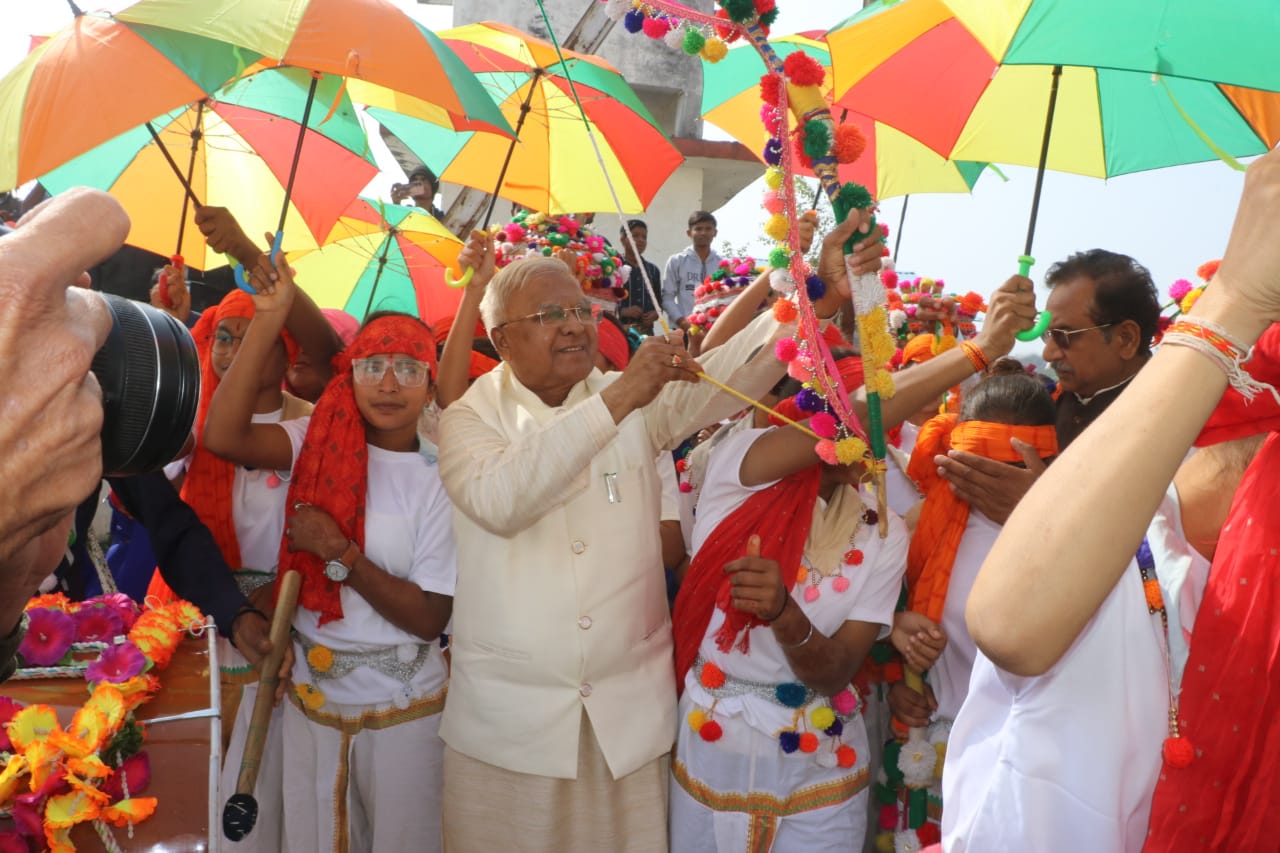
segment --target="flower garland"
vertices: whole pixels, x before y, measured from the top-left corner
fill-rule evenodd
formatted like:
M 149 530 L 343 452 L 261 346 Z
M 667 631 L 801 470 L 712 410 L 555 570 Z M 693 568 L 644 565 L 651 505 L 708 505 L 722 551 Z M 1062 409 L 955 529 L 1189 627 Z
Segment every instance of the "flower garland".
M 495 254 L 496 265 L 499 269 L 526 257 L 558 257 L 570 263 L 586 295 L 608 302 L 616 302 L 626 298 L 630 271 L 624 260 L 605 238 L 571 216 L 522 211 L 510 223 L 493 228 L 497 244 Z
M 40 704 L 26 705 L 0 697 L 0 810 L 8 813 L 17 829 L 0 835 L 0 848 L 27 850 L 31 844 L 58 853 L 76 850 L 69 837 L 73 826 L 90 821 L 105 841 L 109 825 L 129 828 L 154 814 L 157 799 L 137 796 L 149 785 L 150 768 L 146 753 L 140 750 L 146 733 L 134 716 L 136 709 L 155 695 L 161 685 L 155 672 L 166 667 L 184 633 L 206 624 L 196 607 L 182 600 L 143 612 L 126 596 L 116 593 L 74 603 L 60 594 L 38 596 L 28 603 L 29 630 L 18 652 L 23 663 L 37 666 L 17 671 L 15 678 L 83 675 L 89 685 L 89 698 L 63 729 L 52 706 Z M 85 651 L 99 651 L 93 660 L 81 659 Z

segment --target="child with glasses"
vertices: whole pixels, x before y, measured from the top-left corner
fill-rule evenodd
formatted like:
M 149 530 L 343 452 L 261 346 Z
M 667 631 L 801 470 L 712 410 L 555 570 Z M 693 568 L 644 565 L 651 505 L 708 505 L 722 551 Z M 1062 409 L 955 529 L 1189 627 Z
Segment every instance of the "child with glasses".
M 417 420 L 434 392 L 435 344 L 430 328 L 416 318 L 391 312 L 371 315 L 335 365 L 336 371 L 309 418 L 283 424 L 255 424 L 250 415 L 253 384 L 294 298 L 296 288 L 286 265 L 278 264 L 275 283 L 255 270 L 257 314 L 247 329 L 239 357 L 216 394 L 207 435 L 211 447 L 243 464 L 292 470 L 286 524 L 280 554 L 281 571 L 299 570 L 303 581 L 294 621 L 295 683 L 283 710 L 286 850 L 439 850 L 442 743 L 436 733 L 446 691 L 447 671 L 438 639 L 451 615 L 455 573 L 451 508 L 433 463 L 418 453 Z

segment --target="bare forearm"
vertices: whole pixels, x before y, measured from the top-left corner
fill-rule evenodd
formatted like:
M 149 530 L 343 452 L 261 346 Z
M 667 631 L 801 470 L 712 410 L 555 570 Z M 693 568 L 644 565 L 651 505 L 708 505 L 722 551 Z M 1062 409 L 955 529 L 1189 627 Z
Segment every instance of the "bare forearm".
M 469 289 L 464 294 L 450 330 L 439 362 L 436 401 L 444 409 L 467 391 L 471 349 L 473 340 L 473 330 L 480 313 L 478 309 L 483 292 Z
M 346 583 L 367 601 L 377 612 L 394 625 L 427 641 L 435 640 L 445 628 L 451 615 L 452 600 L 450 596 L 425 591 L 409 580 L 391 575 L 362 554 L 358 559 Z
M 334 356 L 343 349 L 342 340 L 316 304 L 302 289 L 297 288 L 285 325 L 300 347 L 310 358 L 316 370 L 322 372 L 327 378 L 331 373 L 331 362 Z
M 833 695 L 848 686 L 865 656 L 866 650 L 858 655 L 836 636 L 828 637 L 818 631 L 794 600 L 788 597 L 782 614 L 771 623 L 772 630 L 797 678 L 807 686 L 823 695 Z
M 974 374 L 974 366 L 960 348 L 955 347 L 924 363 L 894 374 L 895 394 L 889 398 L 881 398 L 881 409 L 883 424 L 886 429 L 898 425 L 931 401 L 935 400 L 948 390 Z M 856 412 L 865 424 L 867 406 L 865 389 L 860 389 L 854 397 L 853 404 Z
M 278 337 L 283 324 L 281 315 L 260 312 L 250 323 L 238 352 L 215 390 L 208 410 L 203 433 L 197 438 L 207 449 L 221 456 L 233 453 L 247 441 L 252 427 L 252 419 L 262 369 Z
M 1036 675 L 1045 671 L 1063 655 L 1115 585 L 1136 550 L 1173 475 L 1225 389 L 1227 380 L 1221 369 L 1205 357 L 1184 347 L 1162 347 L 1127 389 L 1046 472 L 1018 504 L 979 573 L 966 607 L 966 620 L 976 643 L 995 663 L 1016 674 Z M 1197 305 L 1195 316 L 1221 324 L 1241 340 L 1253 342 L 1262 330 L 1261 322 L 1215 298 L 1211 288 Z

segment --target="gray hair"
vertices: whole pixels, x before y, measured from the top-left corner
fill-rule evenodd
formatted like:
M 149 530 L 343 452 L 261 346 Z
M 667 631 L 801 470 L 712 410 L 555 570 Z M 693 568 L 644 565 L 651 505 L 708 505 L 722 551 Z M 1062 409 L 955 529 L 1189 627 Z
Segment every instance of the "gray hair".
M 560 275 L 572 279 L 572 274 L 562 261 L 549 257 L 538 256 L 518 260 L 501 269 L 488 285 L 480 305 L 481 316 L 487 330 L 491 330 L 505 321 L 506 307 L 511 295 L 539 278 Z

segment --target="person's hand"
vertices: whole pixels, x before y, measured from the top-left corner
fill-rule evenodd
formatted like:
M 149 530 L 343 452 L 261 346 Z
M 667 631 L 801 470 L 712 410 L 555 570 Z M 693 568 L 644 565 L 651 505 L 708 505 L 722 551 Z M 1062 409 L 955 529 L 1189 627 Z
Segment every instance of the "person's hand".
M 684 332 L 688 332 L 692 324 L 686 316 L 675 320 L 678 329 Z
M 643 321 L 643 312 L 639 306 L 628 306 L 621 309 L 619 313 L 619 318 L 623 320 L 638 321 Z
M 495 274 L 496 258 L 493 234 L 485 231 L 473 230 L 458 258 L 458 268 L 464 272 L 468 267 L 474 271 L 466 290 L 468 294 L 478 294 L 482 296 L 488 284 Z
M 1015 438 L 1010 442 L 1022 457 L 1026 465 L 1025 469 L 960 450 L 950 450 L 946 455 L 934 456 L 939 475 L 948 481 L 957 496 L 998 524 L 1004 524 L 1021 498 L 1031 487 L 1046 467 L 1032 446 Z
M 937 702 L 929 683 L 924 684 L 924 694 L 919 693 L 907 686 L 903 680 L 891 684 L 887 699 L 893 716 L 908 727 L 923 728 L 930 724 L 933 712 L 937 709 Z
M 657 311 L 644 312 L 641 318 L 642 322 L 651 328 L 657 321 L 659 316 Z
M 811 248 L 819 223 L 817 211 L 810 210 L 801 215 L 797 221 L 800 254 L 807 254 Z
M 1017 339 L 1013 336 L 1025 329 L 1030 329 L 1036 320 L 1036 300 L 1035 287 L 1025 275 L 1013 275 L 1003 284 L 998 287 L 987 302 L 987 316 L 982 325 L 982 330 L 973 340 L 989 363 L 1009 354 Z
M 667 383 L 675 381 L 698 382 L 702 368 L 684 346 L 683 333 L 673 332 L 666 335 L 646 338 L 618 379 L 602 392 L 602 398 L 618 422 L 633 410 L 643 407 L 653 400 Z
M 851 211 L 847 219 L 824 237 L 817 273 L 826 285 L 847 300 L 851 295 L 851 286 L 846 273 L 846 265 L 843 245 L 851 238 L 860 235 L 854 245 L 852 254 L 853 272 L 859 274 L 878 271 L 883 257 L 883 245 L 878 231 L 871 233 L 872 210 L 868 208 Z
M 103 412 L 100 388 L 89 367 L 112 326 L 111 315 L 100 295 L 86 289 L 90 280 L 84 271 L 119 248 L 129 230 L 129 219 L 117 201 L 101 191 L 76 188 L 42 203 L 26 214 L 12 234 L 0 237 L 0 383 L 4 399 L 0 428 L 0 478 L 11 495 L 0 506 L 0 610 L 14 614 L 0 630 L 10 629 L 25 600 L 56 565 L 67 545 L 73 510 L 98 487 L 102 474 L 101 433 Z
M 285 529 L 289 551 L 293 552 L 302 551 L 316 555 L 323 560 L 330 561 L 339 558 L 346 549 L 349 539 L 344 535 L 336 522 L 325 510 L 311 504 L 298 504 Z
M 931 668 L 945 647 L 947 639 L 940 626 L 923 614 L 912 611 L 896 612 L 890 638 L 892 645 L 902 656 L 908 665 L 919 672 L 924 672 Z
M 256 670 L 261 671 L 263 662 L 272 649 L 269 621 L 251 610 L 247 610 L 237 615 L 233 623 L 231 642 Z M 290 685 L 294 658 L 292 642 L 288 640 L 278 673 L 278 679 L 274 699 L 277 704 L 283 699 Z M 272 613 L 274 584 L 266 584 L 250 596 L 251 605 L 264 613 Z M 257 603 L 263 597 L 257 594 L 266 590 L 266 608 Z
M 188 322 L 191 311 L 191 297 L 185 278 L 178 267 L 171 264 L 165 267 L 161 274 L 161 278 L 165 282 L 169 304 L 165 304 L 161 297 L 159 280 L 151 289 L 149 295 L 150 304 L 168 313 L 184 325 Z
M 297 292 L 292 270 L 289 266 L 283 252 L 279 252 L 273 264 L 269 254 L 261 253 L 252 267 L 246 268 L 247 280 L 256 292 L 251 295 L 258 315 L 267 314 L 280 314 L 287 317 Z
M 579 266 L 577 251 L 566 246 L 554 250 L 551 256 L 565 264 L 574 278 L 581 283 L 585 278 Z
M 789 596 L 782 580 L 780 567 L 776 561 L 761 557 L 760 537 L 754 535 L 748 538 L 745 557 L 726 563 L 723 572 L 730 577 L 732 605 L 737 609 L 763 620 L 770 621 L 781 615 Z
M 205 238 L 208 245 L 215 251 L 229 256 L 247 266 L 258 252 L 257 247 L 249 239 L 235 218 L 227 208 L 207 205 L 197 209 L 194 216 L 195 223 Z M 266 242 L 271 245 L 274 236 Z
M 1267 322 L 1280 321 L 1280 246 L 1275 239 L 1274 224 L 1280 216 L 1280 152 L 1274 149 L 1249 165 L 1245 177 L 1244 188 L 1223 259 L 1208 293 L 1220 287 L 1239 311 L 1248 312 Z M 1260 334 L 1264 326 L 1252 330 Z
M 409 197 L 409 185 L 398 183 L 392 185 L 390 192 L 391 198 L 393 204 L 403 204 L 404 200 Z

